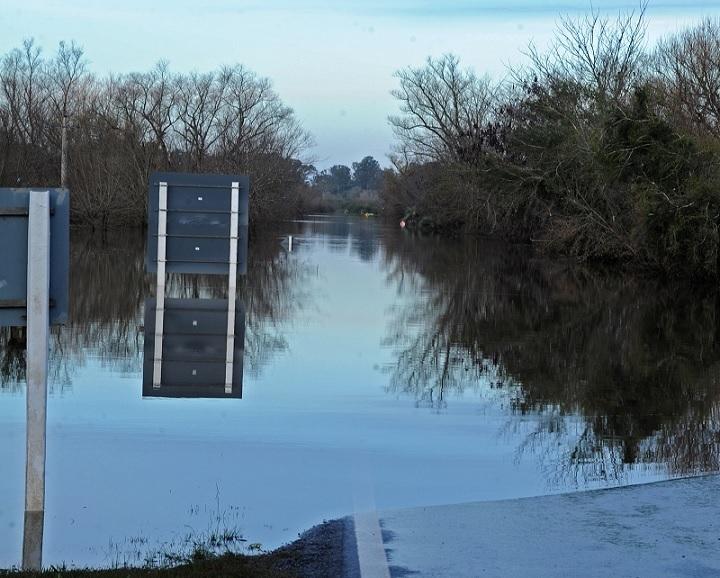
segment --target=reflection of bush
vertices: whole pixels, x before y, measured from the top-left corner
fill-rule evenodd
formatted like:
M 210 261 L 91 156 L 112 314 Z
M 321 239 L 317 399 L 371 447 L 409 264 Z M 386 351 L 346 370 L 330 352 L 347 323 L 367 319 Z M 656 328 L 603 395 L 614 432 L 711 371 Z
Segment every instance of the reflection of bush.
M 720 396 L 720 306 L 717 291 L 666 285 L 535 260 L 524 249 L 485 242 L 439 242 L 434 239 L 390 237 L 386 245 L 386 265 L 392 278 L 417 285 L 424 295 L 399 316 L 391 331 L 399 355 L 390 386 L 424 399 L 446 400 L 447 392 L 487 383 L 494 387 L 504 387 L 514 413 L 540 415 L 532 442 L 536 448 L 540 440 L 555 444 L 559 437 L 573 437 L 565 428 L 568 414 L 579 414 L 583 425 L 564 457 L 581 476 L 617 476 L 624 464 L 663 462 L 675 473 L 715 470 L 720 463 L 720 423 L 717 418 Z M 404 328 L 421 327 L 414 333 Z

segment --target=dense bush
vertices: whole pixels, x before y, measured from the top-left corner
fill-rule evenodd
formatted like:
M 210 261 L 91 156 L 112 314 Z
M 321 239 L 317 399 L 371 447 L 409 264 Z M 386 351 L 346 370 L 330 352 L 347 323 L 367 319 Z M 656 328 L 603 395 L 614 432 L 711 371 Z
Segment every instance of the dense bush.
M 616 261 L 661 270 L 671 275 L 717 277 L 720 246 L 720 134 L 717 129 L 717 92 L 720 63 L 720 24 L 710 19 L 663 41 L 652 51 L 645 48 L 644 10 L 612 21 L 594 13 L 577 20 L 562 19 L 553 45 L 543 53 L 530 46 L 528 66 L 514 72 L 511 83 L 496 85 L 461 67 L 453 55 L 429 60 L 424 68 L 399 71 L 400 87 L 396 92 L 404 116 L 390 118 L 398 138 L 397 173 L 386 180 L 383 203 L 395 216 L 410 213 L 427 220 L 534 243 L 542 250 L 570 255 L 586 260 Z

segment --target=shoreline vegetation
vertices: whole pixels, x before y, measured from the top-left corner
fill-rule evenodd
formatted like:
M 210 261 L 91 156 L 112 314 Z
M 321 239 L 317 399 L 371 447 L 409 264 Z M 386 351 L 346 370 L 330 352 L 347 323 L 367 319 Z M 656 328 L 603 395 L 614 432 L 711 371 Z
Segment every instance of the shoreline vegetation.
M 389 174 L 381 195 L 386 213 L 430 230 L 463 230 L 532 244 L 541 252 L 650 271 L 675 278 L 716 279 L 720 270 L 720 20 L 710 18 L 649 45 L 646 32 L 646 2 L 638 10 L 611 18 L 594 11 L 578 18 L 561 18 L 550 46 L 542 51 L 530 44 L 525 67 L 510 70 L 507 79 L 497 82 L 462 67 L 458 58 L 450 54 L 427 60 L 425 66 L 404 68 L 396 73 L 399 86 L 394 92 L 402 113 L 389 119 L 399 143 L 393 158 L 396 170 Z
M 83 50 L 74 43 L 61 43 L 55 55 L 46 58 L 32 39 L 0 57 L 0 186 L 56 186 L 63 182 L 72 190 L 72 224 L 97 229 L 145 225 L 147 176 L 154 170 L 250 174 L 252 224 L 283 220 L 312 212 L 341 212 L 374 216 L 380 214 L 411 229 L 448 234 L 467 233 L 531 244 L 540 252 L 674 277 L 714 280 L 720 273 L 720 20 L 708 18 L 650 45 L 646 33 L 646 2 L 638 10 L 611 17 L 594 10 L 581 17 L 559 19 L 552 44 L 541 50 L 530 44 L 525 62 L 499 82 L 463 67 L 458 57 L 447 54 L 396 72 L 398 87 L 393 92 L 401 113 L 388 118 L 397 139 L 391 168 L 382 169 L 373 157 L 320 171 L 305 159 L 313 139 L 273 88 L 271 81 L 238 64 L 207 72 L 175 73 L 162 61 L 150 71 L 100 77 L 89 72 Z
M 174 73 L 165 62 L 159 62 L 151 71 L 99 77 L 88 72 L 83 49 L 75 44 L 61 42 L 55 55 L 47 59 L 32 38 L 0 58 L 0 187 L 67 186 L 71 191 L 71 223 L 98 229 L 145 225 L 148 177 L 153 171 L 246 173 L 252 176 L 250 199 L 253 217 L 261 221 L 286 218 L 300 210 L 308 166 L 297 159 L 312 143 L 312 138 L 273 89 L 271 82 L 241 65 L 225 66 L 210 72 Z
M 51 568 L 41 572 L 30 572 L 14 571 L 0 572 L 0 577 L 7 578 L 124 578 L 149 577 L 172 577 L 185 578 L 206 577 L 269 578 L 297 578 L 297 574 L 292 573 L 277 568 L 277 555 L 244 556 L 228 554 L 207 560 L 198 560 L 167 568 L 123 568 L 102 570 L 82 569 Z
M 284 220 L 313 211 L 377 212 L 382 170 L 375 159 L 367 157 L 349 167 L 340 164 L 322 172 L 301 159 L 313 144 L 312 138 L 272 87 L 272 82 L 239 64 L 205 72 L 175 73 L 162 61 L 149 71 L 100 77 L 89 73 L 83 49 L 74 43 L 61 42 L 56 54 L 46 58 L 33 39 L 27 39 L 22 46 L 0 56 L 0 187 L 65 186 L 71 191 L 71 225 L 99 230 L 146 226 L 147 182 L 152 171 L 250 174 L 251 224 Z
M 231 551 L 217 554 L 217 548 L 203 543 L 197 544 L 195 549 L 185 555 L 172 559 L 170 554 L 165 553 L 166 564 L 147 564 L 143 567 L 124 566 L 105 569 L 50 567 L 41 572 L 13 570 L 0 570 L 0 578 L 200 578 L 204 577 L 247 578 L 316 578 L 320 576 L 343 576 L 348 562 L 345 558 L 347 548 L 353 548 L 345 543 L 350 522 L 345 518 L 322 523 L 303 533 L 298 540 L 272 551 L 253 554 L 242 554 Z

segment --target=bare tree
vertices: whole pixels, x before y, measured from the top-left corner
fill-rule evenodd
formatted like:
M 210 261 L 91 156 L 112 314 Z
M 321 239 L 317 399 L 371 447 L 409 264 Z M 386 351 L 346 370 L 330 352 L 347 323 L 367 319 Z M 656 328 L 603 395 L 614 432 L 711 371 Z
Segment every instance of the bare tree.
M 417 68 L 411 67 L 398 71 L 395 75 L 401 86 L 391 93 L 399 102 L 402 115 L 390 116 L 389 121 L 398 140 L 397 152 L 407 161 L 469 161 L 477 157 L 485 143 L 487 125 L 491 119 L 494 102 L 494 88 L 488 78 L 477 77 L 473 71 L 461 68 L 458 57 L 448 54 L 436 59 L 428 58 L 425 65 Z
M 178 79 L 177 121 L 172 128 L 179 140 L 179 148 L 184 154 L 191 170 L 196 171 L 202 170 L 206 156 L 213 152 L 222 135 L 223 127 L 220 123 L 221 112 L 225 103 L 225 94 L 228 84 L 228 75 L 221 71 L 202 74 L 194 73 Z
M 531 43 L 527 52 L 530 59 L 530 69 L 521 71 L 520 80 L 526 82 L 531 77 L 536 84 L 553 86 L 562 83 L 570 83 L 587 91 L 592 98 L 589 103 L 616 103 L 627 98 L 644 74 L 646 26 L 645 19 L 647 0 L 641 3 L 639 10 L 619 15 L 614 19 L 602 15 L 596 9 L 578 19 L 562 17 L 557 27 L 554 41 L 548 50 L 540 51 Z
M 47 98 L 49 90 L 40 48 L 31 40 L 25 40 L 22 47 L 11 51 L 3 57 L 0 70 L 0 83 L 2 90 L 0 101 L 0 126 L 3 132 L 3 150 L 1 154 L 0 175 L 1 181 L 16 185 L 44 178 L 47 167 Z
M 655 65 L 660 81 L 657 86 L 665 93 L 665 101 L 672 115 L 680 122 L 693 129 L 712 134 L 716 138 L 720 138 L 720 20 L 707 18 L 699 24 L 667 38 L 660 43 L 655 52 Z
M 300 157 L 312 142 L 309 135 L 300 125 L 293 112 L 272 89 L 271 82 L 238 65 L 204 73 L 176 74 L 162 61 L 149 71 L 97 79 L 87 72 L 83 50 L 74 43 L 60 43 L 56 56 L 46 61 L 32 39 L 0 58 L 0 185 L 56 185 L 58 163 L 61 167 L 61 183 L 73 189 L 72 219 L 103 228 L 111 224 L 142 224 L 146 213 L 146 189 L 149 174 L 155 170 L 171 170 L 248 173 L 252 179 L 253 215 L 269 218 L 287 216 L 298 203 L 304 180 Z M 68 139 L 68 119 L 72 118 L 72 139 Z
M 51 86 L 50 97 L 54 110 L 54 118 L 61 118 L 61 157 L 60 182 L 62 187 L 68 187 L 67 174 L 68 152 L 68 117 L 70 113 L 75 113 L 80 106 L 80 96 L 78 92 L 78 86 L 86 69 L 86 62 L 83 57 L 83 49 L 72 42 L 68 45 L 61 40 L 55 59 L 50 65 L 48 73 Z

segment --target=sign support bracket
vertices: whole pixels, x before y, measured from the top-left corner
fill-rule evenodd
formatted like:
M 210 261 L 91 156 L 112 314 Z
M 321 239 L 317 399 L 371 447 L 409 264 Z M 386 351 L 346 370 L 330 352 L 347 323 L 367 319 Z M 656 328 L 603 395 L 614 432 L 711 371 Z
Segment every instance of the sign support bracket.
M 230 237 L 229 244 L 229 267 L 228 290 L 228 313 L 227 336 L 225 368 L 225 394 L 231 394 L 233 385 L 233 371 L 235 340 L 235 323 L 237 276 L 237 257 L 239 225 L 239 182 L 232 182 L 231 189 Z

